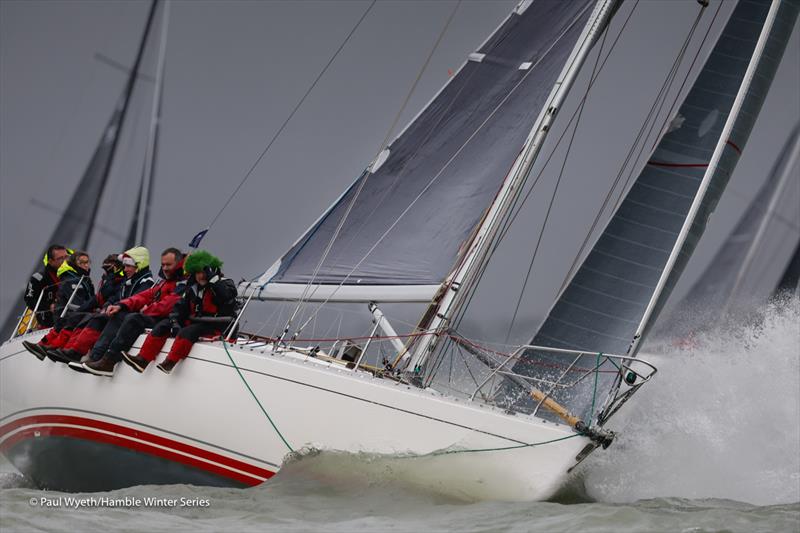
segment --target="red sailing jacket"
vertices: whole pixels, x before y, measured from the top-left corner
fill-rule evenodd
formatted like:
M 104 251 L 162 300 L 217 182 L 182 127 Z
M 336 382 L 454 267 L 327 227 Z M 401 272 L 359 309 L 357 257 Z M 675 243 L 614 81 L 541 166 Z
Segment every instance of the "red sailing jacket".
M 183 260 L 176 267 L 175 271 L 177 275 L 172 279 L 162 279 L 154 286 L 148 289 L 121 301 L 120 305 L 132 312 L 140 312 L 144 315 L 159 318 L 164 318 L 168 317 L 173 307 L 181 298 L 186 283 L 184 278 L 180 275 L 183 270 Z

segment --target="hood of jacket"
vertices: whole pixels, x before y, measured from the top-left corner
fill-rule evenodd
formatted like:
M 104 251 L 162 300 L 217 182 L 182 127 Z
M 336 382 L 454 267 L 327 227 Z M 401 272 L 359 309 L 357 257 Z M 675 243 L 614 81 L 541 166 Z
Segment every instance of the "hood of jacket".
M 150 264 L 150 255 L 148 249 L 142 246 L 138 246 L 125 251 L 122 256 L 127 256 L 133 259 L 137 267 L 137 272 L 140 272 L 148 268 Z

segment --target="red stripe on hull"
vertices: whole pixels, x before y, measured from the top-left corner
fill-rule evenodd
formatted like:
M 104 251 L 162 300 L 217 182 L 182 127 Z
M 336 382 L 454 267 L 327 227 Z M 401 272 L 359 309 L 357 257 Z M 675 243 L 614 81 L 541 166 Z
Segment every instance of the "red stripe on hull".
M 37 426 L 23 430 L 0 443 L 0 450 L 5 452 L 18 443 L 26 439 L 44 436 L 67 436 L 111 444 L 160 457 L 208 471 L 251 486 L 260 484 L 262 480 L 254 476 L 267 479 L 273 476 L 274 472 L 234 459 L 180 442 L 146 432 L 111 423 L 80 417 L 64 415 L 42 415 L 22 418 L 0 426 L 0 439 L 18 428 L 31 425 Z M 53 426 L 49 424 L 69 424 L 83 427 L 73 427 Z M 224 467 L 237 469 L 247 473 L 234 472 Z M 219 465 L 211 464 L 197 458 L 219 463 Z M 115 434 L 102 433 L 98 429 Z M 195 457 L 187 456 L 177 452 L 189 454 Z M 143 443 L 131 439 L 147 441 Z

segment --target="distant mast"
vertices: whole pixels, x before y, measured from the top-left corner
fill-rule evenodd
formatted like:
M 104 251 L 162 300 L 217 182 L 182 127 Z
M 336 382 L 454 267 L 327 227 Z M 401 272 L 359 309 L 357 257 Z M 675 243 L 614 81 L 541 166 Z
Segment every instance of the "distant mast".
M 138 68 L 155 11 L 157 0 L 152 1 L 142 40 L 140 43 L 135 66 L 130 73 L 123 93 L 119 99 L 85 171 L 62 215 L 46 244 L 57 243 L 85 250 L 88 248 L 93 232 L 102 196 L 109 178 L 121 130 L 137 74 Z M 1 329 L 3 338 L 8 338 L 17 320 L 13 305 Z M 41 268 L 41 258 L 38 258 L 33 268 L 32 273 Z
M 114 128 L 107 159 L 103 167 L 102 176 L 102 181 L 97 194 L 93 196 L 94 202 L 87 228 L 85 237 L 80 247 L 84 250 L 88 249 L 93 227 L 97 218 L 100 202 L 109 176 L 119 140 L 119 133 L 123 127 L 130 103 L 131 95 L 133 91 L 144 52 L 147 40 L 152 24 L 157 6 L 158 0 L 152 0 L 143 35 L 139 45 L 135 61 L 128 78 L 121 101 L 117 108 L 119 115 L 118 122 Z M 77 194 L 83 194 L 79 187 Z M 111 133 L 110 128 L 107 134 Z
M 169 22 L 170 0 L 163 1 L 157 68 L 147 147 L 139 190 L 138 198 L 125 247 L 127 249 L 144 243 L 146 239 L 149 220 L 149 212 L 152 201 L 153 182 L 156 170 L 162 103 L 166 48 Z

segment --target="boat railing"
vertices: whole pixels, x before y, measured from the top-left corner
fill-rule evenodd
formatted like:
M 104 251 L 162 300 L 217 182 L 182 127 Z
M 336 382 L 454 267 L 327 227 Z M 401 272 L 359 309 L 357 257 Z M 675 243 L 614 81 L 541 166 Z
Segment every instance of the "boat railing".
M 480 395 L 482 400 L 492 402 L 482 391 L 499 377 L 516 384 L 526 390 L 538 402 L 532 414 L 538 413 L 543 406 L 551 408 L 555 391 L 574 389 L 587 380 L 594 379 L 601 373 L 616 373 L 615 382 L 598 417 L 598 423 L 602 424 L 622 406 L 641 386 L 650 381 L 657 371 L 655 365 L 641 358 L 615 354 L 530 345 L 521 345 L 499 361 L 494 360 L 493 368 L 483 380 L 477 384 L 470 397 L 473 401 Z M 524 354 L 532 351 L 543 354 L 572 357 L 568 364 L 559 364 L 559 371 L 554 371 L 555 378 L 528 375 L 512 371 L 509 367 L 515 362 L 520 361 Z M 578 366 L 581 361 L 585 361 L 587 356 L 594 359 L 594 364 L 589 367 Z

